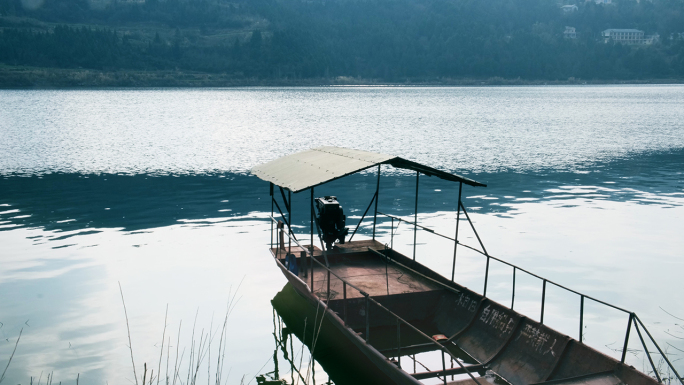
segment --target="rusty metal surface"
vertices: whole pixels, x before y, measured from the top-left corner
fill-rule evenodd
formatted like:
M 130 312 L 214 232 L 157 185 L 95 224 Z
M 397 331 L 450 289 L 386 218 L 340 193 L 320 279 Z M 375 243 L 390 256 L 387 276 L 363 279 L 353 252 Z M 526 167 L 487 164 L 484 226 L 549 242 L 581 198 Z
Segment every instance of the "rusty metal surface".
M 477 385 L 476 382 L 469 378 L 467 379 L 461 380 L 448 382 L 447 385 Z M 483 377 L 481 383 L 486 383 L 486 381 Z
M 427 278 L 413 274 L 407 269 L 395 264 L 388 264 L 367 249 L 372 248 L 381 250 L 385 247 L 379 242 L 372 240 L 364 240 L 344 244 L 327 253 L 331 271 L 338 276 L 374 297 L 389 295 L 431 291 L 440 289 L 439 285 Z M 328 274 L 325 268 L 317 264 L 313 264 L 313 292 L 322 299 L 328 299 Z M 312 263 L 300 260 L 300 251 L 309 248 L 309 244 L 303 247 L 291 247 L 292 252 L 297 256 L 299 267 L 298 277 L 310 285 Z M 343 293 L 343 281 L 331 275 L 329 299 L 333 300 L 341 298 Z M 287 253 L 287 246 L 284 250 L 277 247 L 271 249 L 271 253 L 280 260 L 284 260 Z M 351 299 L 364 297 L 359 291 L 348 286 L 347 291 L 347 298 Z M 318 258 L 323 254 L 319 248 L 314 247 L 314 257 Z
M 389 164 L 395 167 L 413 170 L 428 175 L 433 175 L 446 180 L 461 182 L 474 186 L 486 186 L 481 183 L 458 175 L 445 172 L 398 157 L 366 151 L 334 147 L 321 147 L 285 156 L 255 167 L 250 171 L 261 179 L 267 181 L 296 193 L 369 168 L 381 164 Z
M 625 383 L 612 371 L 602 372 L 586 375 L 563 379 L 564 380 L 548 381 L 540 384 L 557 385 L 620 385 Z
M 367 346 L 347 328 L 342 325 L 327 311 L 323 311 L 324 307 L 311 302 L 308 298 L 302 297 L 300 291 L 288 284 L 275 297 L 272 301 L 273 306 L 286 324 L 302 342 L 308 345 L 309 349 L 313 349 L 315 358 L 323 367 L 335 382 L 363 385 L 420 385 L 420 383 L 385 359 L 385 357 Z M 321 320 L 321 314 L 326 314 L 322 321 L 318 321 L 319 329 L 310 326 L 315 320 Z M 316 340 L 315 349 L 311 343 Z
M 485 299 L 480 306 L 475 319 L 471 326 L 455 339 L 455 342 L 464 350 L 480 362 L 488 362 L 494 358 L 507 344 L 511 340 L 521 318 L 520 315 L 488 299 Z
M 406 270 L 398 266 L 389 265 L 367 252 L 358 254 L 338 255 L 328 255 L 331 270 L 340 277 L 374 297 L 401 294 L 439 290 L 438 286 L 430 281 L 419 276 L 412 275 Z M 321 298 L 327 298 L 327 271 L 318 265 L 314 267 L 314 292 Z M 343 292 L 343 282 L 333 276 L 330 281 L 330 299 L 340 299 Z M 359 298 L 364 297 L 359 291 L 348 287 L 347 292 L 347 298 Z
M 434 322 L 441 332 L 450 337 L 455 336 L 463 331 L 475 321 L 483 297 L 467 289 L 463 288 L 457 296 L 444 295 L 439 304 L 434 318 Z
M 551 380 L 576 377 L 588 373 L 596 373 L 606 371 L 611 371 L 616 369 L 619 363 L 617 360 L 602 354 L 586 345 L 573 340 L 569 343 L 563 359 L 550 379 Z M 587 357 L 593 358 L 587 361 Z
M 521 321 L 510 343 L 506 348 L 491 364 L 491 369 L 514 385 L 521 385 L 545 381 L 551 374 L 559 360 L 564 349 L 570 338 L 532 320 L 526 318 Z
M 578 385 L 653 385 L 657 382 L 644 374 L 506 307 L 439 276 L 424 266 L 394 251 L 389 261 L 376 251 L 370 251 L 369 247 L 379 249 L 383 246 L 374 241 L 359 241 L 350 243 L 328 255 L 332 272 L 341 278 L 334 277 L 330 283 L 330 297 L 327 290 L 328 276 L 325 266 L 317 265 L 314 271 L 314 291 L 309 291 L 308 283 L 281 268 L 297 291 L 317 302 L 326 303 L 335 314 L 340 328 L 348 327 L 363 338 L 375 352 L 382 351 L 389 359 L 401 349 L 402 355 L 418 352 L 439 350 L 439 345 L 429 344 L 408 334 L 401 338 L 398 346 L 396 322 L 397 316 L 409 321 L 427 335 L 443 334 L 450 339 L 441 343 L 452 353 L 462 352 L 474 359 L 472 368 L 483 368 L 492 371 L 513 385 L 526 385 L 540 383 Z M 351 288 L 351 284 L 363 289 L 389 312 L 369 303 L 368 297 Z M 445 374 L 439 370 L 416 375 L 426 378 Z M 344 284 L 340 279 L 347 280 L 347 301 L 343 300 Z

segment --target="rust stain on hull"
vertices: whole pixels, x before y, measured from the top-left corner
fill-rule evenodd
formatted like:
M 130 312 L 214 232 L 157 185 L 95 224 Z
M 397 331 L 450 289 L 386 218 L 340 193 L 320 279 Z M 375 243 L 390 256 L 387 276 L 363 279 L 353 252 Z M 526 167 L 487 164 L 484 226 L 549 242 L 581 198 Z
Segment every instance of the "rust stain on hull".
M 542 383 L 572 385 L 656 385 L 654 379 L 565 335 L 447 279 L 405 256 L 387 249 L 377 241 L 368 240 L 347 243 L 327 253 L 331 276 L 325 268 L 304 258 L 298 257 L 299 271 L 297 277 L 284 266 L 286 252 L 277 248 L 271 249 L 279 266 L 297 292 L 315 306 L 326 306 L 326 317 L 377 366 L 396 383 L 415 384 L 417 380 L 465 373 L 461 367 L 414 373 L 408 373 L 391 361 L 394 357 L 438 350 L 432 341 L 424 341 L 419 334 L 404 328 L 398 338 L 396 315 L 418 327 L 426 335 L 444 334 L 447 338 L 439 341 L 446 349 L 470 364 L 469 371 L 482 374 L 489 369 L 512 385 L 525 385 Z M 390 314 L 368 303 L 365 294 L 395 314 Z M 473 379 L 456 382 L 460 385 L 476 385 Z M 322 260 L 320 250 L 314 247 L 314 258 Z M 383 258 L 378 252 L 387 252 L 390 258 Z M 480 384 L 487 383 L 483 377 L 478 377 Z M 351 288 L 350 284 L 364 291 L 363 293 Z

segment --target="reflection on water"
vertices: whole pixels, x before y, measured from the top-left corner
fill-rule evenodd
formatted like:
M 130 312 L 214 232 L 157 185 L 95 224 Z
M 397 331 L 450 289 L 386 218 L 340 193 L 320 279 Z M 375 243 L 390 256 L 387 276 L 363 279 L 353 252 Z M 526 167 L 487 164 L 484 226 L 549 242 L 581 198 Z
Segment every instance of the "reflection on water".
M 270 237 L 268 185 L 245 173 L 250 167 L 285 154 L 321 145 L 337 145 L 399 155 L 487 183 L 487 188 L 464 188 L 464 201 L 489 252 L 566 285 L 637 312 L 673 355 L 683 350 L 682 299 L 684 188 L 683 88 L 679 86 L 557 87 L 298 89 L 56 91 L 0 91 L 0 338 L 0 365 L 6 362 L 23 327 L 22 337 L 5 380 L 9 383 L 25 383 L 55 376 L 53 382 L 79 380 L 83 383 L 126 383 L 132 380 L 131 358 L 118 282 L 124 290 L 136 366 L 158 367 L 163 330 L 181 337 L 171 347 L 190 354 L 193 323 L 198 331 L 215 328 L 232 289 L 239 287 L 240 298 L 227 328 L 226 367 L 227 383 L 257 383 L 256 375 L 274 371 L 272 298 L 286 282 L 266 250 Z M 419 223 L 453 236 L 458 187 L 434 178 L 420 177 Z M 354 227 L 374 194 L 374 174 L 357 175 L 316 189 L 316 195 L 337 195 Z M 384 170 L 381 177 L 379 211 L 411 219 L 414 209 L 415 175 Z M 626 321 L 587 302 L 584 334 L 588 344 L 616 356 Z M 578 299 L 549 287 L 546 323 L 577 338 Z M 446 275 L 450 275 L 454 247 L 428 233 L 418 232 L 417 260 Z M 482 291 L 484 259 L 459 248 L 455 279 L 474 290 Z M 380 217 L 378 238 L 410 256 L 413 228 Z M 517 276 L 516 310 L 536 318 L 541 290 L 539 282 L 521 275 Z M 510 300 L 511 270 L 493 263 L 487 295 L 506 305 Z M 308 193 L 293 196 L 294 220 L 298 233 L 308 233 Z M 644 370 L 644 359 L 630 343 L 632 365 Z M 470 245 L 478 242 L 466 226 L 460 239 Z M 323 368 L 315 365 L 316 382 L 328 381 Z M 362 224 L 355 239 L 371 234 L 371 227 Z
M 225 175 L 185 177 L 136 175 L 128 176 L 105 174 L 99 175 L 57 174 L 28 177 L 6 177 L 1 180 L 3 193 L 2 230 L 18 227 L 40 227 L 48 231 L 71 232 L 69 236 L 81 234 L 72 231 L 94 228 L 116 228 L 126 231 L 144 230 L 176 224 L 182 219 L 230 218 L 246 214 L 252 211 L 265 211 L 266 206 L 258 203 L 266 198 L 260 189 L 256 178 L 230 174 Z
M 220 218 L 233 218 L 255 212 L 270 212 L 267 185 L 254 176 L 230 173 L 187 176 L 170 176 L 95 174 L 87 175 L 54 173 L 39 176 L 19 177 L 6 176 L 0 179 L 0 231 L 21 227 L 35 228 L 70 233 L 52 238 L 58 240 L 77 235 L 93 234 L 93 228 L 116 228 L 126 232 L 167 226 L 188 220 L 209 225 Z M 549 171 L 536 173 L 488 173 L 470 174 L 471 178 L 489 184 L 486 188 L 466 188 L 464 199 L 470 209 L 484 213 L 506 213 L 515 210 L 516 205 L 525 202 L 549 202 L 559 207 L 573 207 L 575 199 L 626 202 L 672 207 L 679 206 L 684 195 L 684 151 L 680 150 L 643 154 L 598 165 L 586 171 Z M 317 189 L 317 194 L 335 193 L 350 211 L 363 213 L 374 189 L 375 177 L 368 174 L 352 176 Z M 379 211 L 412 212 L 415 176 L 399 175 L 390 168 L 381 179 L 382 195 Z M 419 212 L 451 211 L 456 210 L 457 186 L 434 178 L 423 177 L 420 182 Z M 297 194 L 293 203 L 300 208 L 308 204 L 308 194 Z M 304 215 L 293 219 L 303 226 L 308 226 L 308 217 Z
M 310 303 L 296 292 L 288 282 L 275 296 L 271 302 L 275 311 L 274 316 L 274 333 L 276 348 L 274 355 L 274 371 L 267 373 L 274 379 L 289 379 L 293 385 L 297 379 L 310 383 L 321 383 L 321 379 L 339 384 L 391 384 L 395 382 L 371 363 L 369 364 L 362 351 L 351 342 L 327 317 L 323 317 L 324 308 Z M 395 326 L 391 322 L 382 326 L 377 325 L 371 328 L 372 346 L 385 354 L 404 370 L 410 373 L 415 373 L 441 369 L 441 356 L 440 351 L 424 347 L 425 338 L 405 327 L 401 335 L 402 347 L 402 356 L 399 360 L 391 354 L 396 353 L 397 334 Z M 458 357 L 461 364 L 467 365 L 476 363 L 459 349 L 450 349 L 450 352 Z M 435 325 L 428 322 L 424 324 L 412 319 L 412 324 L 425 329 L 436 330 Z M 315 377 L 316 369 L 320 365 L 325 371 L 322 376 Z M 427 379 L 424 383 L 442 383 L 439 379 Z M 364 333 L 364 327 L 357 325 L 355 332 Z M 459 365 L 452 360 L 449 364 L 452 368 Z M 278 360 L 284 364 L 279 367 Z M 456 379 L 467 376 L 459 375 Z M 342 311 L 339 307 L 336 311 Z
M 0 357 L 8 357 L 21 327 L 25 329 L 8 378 L 18 383 L 54 370 L 56 379 L 131 379 L 130 360 L 117 280 L 124 288 L 138 367 L 158 357 L 166 303 L 170 305 L 169 329 L 190 324 L 199 309 L 197 324 L 209 329 L 213 315 L 225 306 L 228 289 L 243 280 L 242 297 L 229 324 L 228 366 L 248 379 L 274 370 L 269 300 L 285 283 L 266 251 L 270 231 L 268 185 L 251 176 L 231 173 L 187 176 L 52 174 L 28 177 L 6 176 L 0 180 L 0 240 L 3 252 L 0 279 L 1 334 Z M 671 349 L 681 348 L 679 322 L 659 308 L 675 314 L 684 307 L 679 294 L 683 291 L 678 275 L 682 268 L 680 226 L 684 203 L 682 176 L 683 151 L 643 154 L 598 165 L 589 172 L 483 173 L 470 176 L 489 184 L 488 188 L 465 188 L 464 200 L 490 253 L 579 290 L 636 311 Z M 432 178 L 420 178 L 419 222 L 451 236 L 453 230 L 457 186 Z M 375 176 L 367 173 L 316 189 L 317 194 L 337 194 L 349 216 L 348 224 L 354 227 L 373 195 Z M 620 317 L 587 303 L 585 341 L 614 355 L 625 323 Z M 413 213 L 415 176 L 385 173 L 381 180 L 380 211 L 410 218 Z M 577 300 L 549 288 L 546 322 L 572 336 L 576 337 Z M 419 232 L 418 260 L 448 276 L 451 268 L 451 247 Z M 483 266 L 480 257 L 459 251 L 456 280 L 481 292 Z M 538 312 L 539 284 L 519 275 L 515 309 L 534 317 Z M 510 271 L 492 265 L 488 295 L 504 304 L 510 301 Z M 294 221 L 302 233 L 308 233 L 308 194 L 294 195 Z M 395 230 L 394 245 L 400 250 L 412 242 L 412 228 L 405 226 Z M 379 240 L 389 243 L 390 221 L 383 220 L 379 228 Z M 191 349 L 190 326 L 182 330 L 181 346 Z M 322 366 L 313 369 L 322 383 L 328 379 Z M 463 242 L 477 242 L 464 229 Z M 370 235 L 370 226 L 361 226 L 359 235 Z M 633 357 L 639 366 L 643 357 Z
M 358 372 L 345 369 L 344 354 L 340 355 L 339 349 L 335 352 L 330 352 L 331 346 L 326 346 L 325 337 L 321 343 L 320 333 L 327 333 L 330 326 L 327 322 L 324 330 L 321 317 L 323 312 L 316 312 L 298 295 L 294 291 L 288 283 L 271 301 L 273 308 L 273 334 L 275 345 L 273 355 L 273 370 L 262 374 L 265 379 L 278 380 L 284 379 L 288 384 L 295 384 L 301 382 L 305 384 L 326 383 L 346 384 L 371 382 L 358 375 Z

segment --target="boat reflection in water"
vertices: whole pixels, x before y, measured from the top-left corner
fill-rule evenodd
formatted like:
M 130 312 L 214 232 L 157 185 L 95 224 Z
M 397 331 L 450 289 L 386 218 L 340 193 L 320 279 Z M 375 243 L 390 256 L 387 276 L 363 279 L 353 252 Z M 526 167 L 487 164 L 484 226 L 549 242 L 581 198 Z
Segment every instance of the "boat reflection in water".
M 338 344 L 343 341 L 334 333 L 336 329 L 323 316 L 322 309 L 317 309 L 295 292 L 292 286 L 288 283 L 283 288 L 272 300 L 274 311 L 274 331 L 275 349 L 273 357 L 274 365 L 274 372 L 266 373 L 265 377 L 280 381 L 282 379 L 291 383 L 316 384 L 314 383 L 357 384 L 372 383 L 373 373 L 362 369 L 349 370 L 348 362 L 344 359 L 353 359 L 353 355 L 346 354 L 352 349 L 351 343 Z M 316 371 L 318 365 L 323 368 L 324 373 Z M 327 374 L 328 378 L 320 377 Z M 334 339 L 338 340 L 333 344 Z M 282 372 L 286 373 L 281 377 Z M 281 359 L 279 364 L 279 355 Z
M 274 310 L 274 331 L 275 349 L 273 354 L 274 370 L 256 378 L 264 384 L 301 383 L 305 384 L 332 383 L 339 385 L 364 384 L 376 384 L 389 381 L 386 375 L 374 365 L 370 365 L 359 350 L 339 332 L 323 314 L 323 308 L 316 308 L 294 290 L 291 284 L 287 283 L 279 293 L 271 300 Z M 414 373 L 419 369 L 427 370 L 437 356 L 431 357 L 429 353 L 419 353 L 414 348 L 413 355 L 408 349 L 403 364 L 413 368 Z M 377 329 L 375 340 L 387 345 L 393 343 L 396 336 L 394 331 Z M 474 364 L 460 351 L 459 358 L 461 363 Z M 317 364 L 325 371 L 318 376 L 316 372 Z M 407 332 L 406 339 L 416 339 L 415 334 L 412 338 Z M 452 381 L 460 376 L 446 376 Z M 311 353 L 313 353 L 314 365 L 311 365 Z M 452 361 L 450 367 L 454 368 L 457 364 Z

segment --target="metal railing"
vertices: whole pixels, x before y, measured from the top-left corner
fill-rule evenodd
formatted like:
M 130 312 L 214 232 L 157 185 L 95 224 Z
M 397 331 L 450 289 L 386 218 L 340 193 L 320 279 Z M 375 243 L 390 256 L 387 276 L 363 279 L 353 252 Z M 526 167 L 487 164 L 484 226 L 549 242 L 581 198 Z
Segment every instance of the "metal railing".
M 479 242 L 482 250 L 462 243 L 455 238 L 439 233 L 432 229 L 404 219 L 400 217 L 378 212 L 378 214 L 391 218 L 390 239 L 390 247 L 393 248 L 394 228 L 394 221 L 398 221 L 397 228 L 401 222 L 412 225 L 415 229 L 419 229 L 454 242 L 454 250 L 459 245 L 486 257 L 486 263 L 483 294 L 486 297 L 490 266 L 490 260 L 497 261 L 512 268 L 512 292 L 510 309 L 514 310 L 516 282 L 516 272 L 521 271 L 542 281 L 542 290 L 540 323 L 543 324 L 546 298 L 546 288 L 548 283 L 569 292 L 580 296 L 579 342 L 583 342 L 584 315 L 584 308 L 585 298 L 605 306 L 625 313 L 629 316 L 620 363 L 624 364 L 631 330 L 633 325 L 637 332 L 654 374 L 659 383 L 663 381 L 656 367 L 640 330 L 639 324 L 646 333 L 651 342 L 656 348 L 663 359 L 679 381 L 684 385 L 684 379 L 677 372 L 673 365 L 640 319 L 635 313 L 585 294 L 533 273 L 525 269 L 499 258 L 489 255 L 483 245 L 465 209 L 461 203 L 461 207 Z M 456 253 L 454 252 L 452 276 L 453 283 L 456 263 Z
M 358 287 L 344 279 L 332 271 L 329 266 L 316 259 L 313 253 L 313 246 L 309 249 L 300 244 L 298 240 L 290 234 L 283 231 L 282 233 L 288 236 L 292 242 L 307 254 L 311 263 L 310 269 L 311 283 L 309 287 L 312 293 L 316 295 L 314 291 L 314 262 L 327 272 L 327 286 L 325 302 L 326 311 L 330 311 L 328 306 L 330 299 L 330 287 L 331 277 L 334 277 L 342 282 L 343 286 L 343 316 L 342 320 L 344 325 L 348 327 L 347 320 L 347 287 L 350 287 L 358 291 L 365 300 L 365 328 L 364 339 L 366 344 L 373 346 L 369 343 L 370 333 L 370 304 L 374 305 L 396 320 L 397 330 L 397 358 L 400 368 L 401 338 L 401 325 L 404 324 L 423 338 L 430 341 L 436 348 L 442 352 L 442 371 L 437 373 L 442 375 L 445 385 L 447 382 L 447 375 L 459 373 L 467 374 L 477 385 L 482 385 L 473 375 L 467 367 L 443 345 L 423 332 L 418 328 L 384 306 L 374 299 L 367 293 Z M 445 353 L 449 355 L 452 361 L 456 361 L 460 367 L 460 372 L 453 369 L 447 369 L 444 357 Z M 271 216 L 271 220 L 277 223 L 276 219 Z M 440 283 L 440 285 L 453 289 L 446 285 Z M 458 347 L 453 340 L 451 343 Z M 331 311 L 331 315 L 336 315 Z M 308 271 L 309 266 L 306 267 Z

